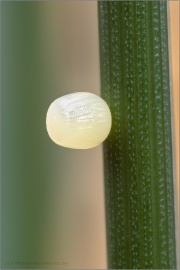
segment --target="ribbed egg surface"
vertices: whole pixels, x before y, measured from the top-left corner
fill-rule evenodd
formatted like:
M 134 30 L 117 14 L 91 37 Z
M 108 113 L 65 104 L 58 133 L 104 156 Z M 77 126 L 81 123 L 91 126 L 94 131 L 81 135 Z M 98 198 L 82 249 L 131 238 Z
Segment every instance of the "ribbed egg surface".
M 47 130 L 50 137 L 55 143 L 61 146 L 70 148 L 79 149 L 87 149 L 95 147 L 102 143 L 107 137 L 110 131 L 112 122 L 110 109 L 104 100 L 100 97 L 94 94 L 86 92 L 78 92 L 70 94 L 61 97 L 55 100 L 50 106 L 47 113 L 46 122 Z

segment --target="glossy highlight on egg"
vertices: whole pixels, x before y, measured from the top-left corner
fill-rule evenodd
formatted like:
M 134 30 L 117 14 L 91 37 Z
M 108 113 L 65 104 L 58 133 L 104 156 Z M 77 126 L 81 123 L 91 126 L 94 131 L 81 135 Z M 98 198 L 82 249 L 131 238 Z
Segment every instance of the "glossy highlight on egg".
M 48 132 L 50 138 L 57 144 L 64 147 L 76 149 L 87 149 L 95 147 L 102 143 L 107 137 L 111 129 L 112 119 L 110 110 L 106 102 L 100 97 L 94 94 L 87 92 L 78 92 L 70 94 L 61 97 L 55 100 L 50 106 L 47 112 L 46 121 L 47 132 Z

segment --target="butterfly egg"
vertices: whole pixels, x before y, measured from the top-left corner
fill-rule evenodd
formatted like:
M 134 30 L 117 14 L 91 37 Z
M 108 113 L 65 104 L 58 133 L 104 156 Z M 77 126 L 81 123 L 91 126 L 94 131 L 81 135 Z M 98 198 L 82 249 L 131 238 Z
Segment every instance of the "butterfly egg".
M 102 143 L 107 137 L 110 131 L 112 122 L 111 113 L 109 108 L 105 101 L 100 97 L 94 94 L 86 92 L 77 92 L 75 93 L 69 94 L 61 97 L 55 100 L 50 106 L 47 112 L 46 121 L 46 125 L 48 133 L 51 139 L 57 144 L 64 147 L 76 149 L 87 149 L 95 147 Z

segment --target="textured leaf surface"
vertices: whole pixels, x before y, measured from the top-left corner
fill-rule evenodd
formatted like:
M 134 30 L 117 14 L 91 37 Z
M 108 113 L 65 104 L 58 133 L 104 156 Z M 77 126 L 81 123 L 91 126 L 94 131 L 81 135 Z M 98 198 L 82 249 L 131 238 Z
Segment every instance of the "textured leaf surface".
M 171 134 L 170 99 L 169 74 L 167 23 L 167 7 L 164 1 L 103 1 L 98 3 L 99 7 L 99 23 L 101 66 L 101 79 L 102 95 L 109 105 L 113 116 L 113 125 L 110 135 L 104 145 L 105 189 L 107 232 L 107 244 L 109 268 L 142 269 L 171 269 L 176 268 L 175 248 L 173 182 Z

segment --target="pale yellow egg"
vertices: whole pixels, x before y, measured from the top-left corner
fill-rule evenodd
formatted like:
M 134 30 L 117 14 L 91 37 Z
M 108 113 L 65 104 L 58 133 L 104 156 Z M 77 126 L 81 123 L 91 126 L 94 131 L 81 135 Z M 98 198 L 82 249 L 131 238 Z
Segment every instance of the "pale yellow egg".
M 69 94 L 61 97 L 55 100 L 50 106 L 47 113 L 46 121 L 46 125 L 48 133 L 51 139 L 57 144 L 61 146 L 76 149 L 87 149 L 95 147 L 102 143 L 107 137 L 110 131 L 111 127 L 112 119 L 110 110 L 106 102 L 100 97 L 94 94 L 87 92 L 77 92 L 75 93 Z

